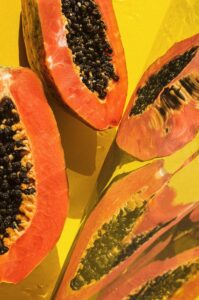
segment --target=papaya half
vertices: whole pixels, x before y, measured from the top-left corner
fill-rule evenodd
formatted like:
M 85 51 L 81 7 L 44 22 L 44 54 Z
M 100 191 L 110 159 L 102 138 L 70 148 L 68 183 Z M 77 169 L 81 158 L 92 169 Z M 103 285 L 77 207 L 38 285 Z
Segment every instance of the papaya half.
M 161 238 L 147 253 L 147 251 L 140 262 L 137 266 L 133 265 L 127 268 L 126 272 L 122 274 L 97 297 L 98 300 L 151 300 L 165 300 L 169 299 L 176 300 L 195 300 L 199 294 L 199 241 L 198 237 L 199 215 L 198 205 L 182 219 L 168 232 L 163 234 Z
M 37 72 L 47 87 L 82 119 L 91 126 L 97 129 L 104 129 L 118 125 L 121 118 L 127 92 L 127 74 L 124 53 L 118 28 L 111 0 L 90 0 L 86 1 L 82 0 L 77 1 L 61 0 L 22 0 L 22 18 L 23 30 L 29 64 L 33 70 Z
M 163 161 L 159 160 L 145 166 L 119 179 L 111 184 L 100 201 L 87 218 L 84 223 L 75 244 L 63 279 L 55 297 L 56 300 L 86 300 L 88 299 L 111 282 L 131 263 L 161 234 L 165 231 L 195 205 L 191 203 L 186 205 L 179 205 L 175 204 L 175 190 L 168 185 L 169 182 L 173 175 L 166 172 Z M 190 162 L 195 158 L 196 154 L 186 160 L 182 167 L 186 166 Z
M 25 277 L 35 268 L 54 246 L 60 235 L 67 214 L 68 206 L 68 187 L 65 169 L 64 156 L 60 141 L 60 137 L 54 116 L 47 102 L 40 82 L 36 76 L 31 70 L 24 68 L 4 68 L 0 67 L 0 74 L 0 187 L 0 281 L 6 282 L 17 283 Z
M 169 155 L 181 148 L 195 137 L 199 129 L 199 48 L 199 34 L 177 43 L 164 55 L 157 60 L 146 70 L 132 96 L 119 128 L 117 139 L 117 143 L 119 147 L 133 156 L 141 160 L 148 160 L 157 157 L 161 157 Z

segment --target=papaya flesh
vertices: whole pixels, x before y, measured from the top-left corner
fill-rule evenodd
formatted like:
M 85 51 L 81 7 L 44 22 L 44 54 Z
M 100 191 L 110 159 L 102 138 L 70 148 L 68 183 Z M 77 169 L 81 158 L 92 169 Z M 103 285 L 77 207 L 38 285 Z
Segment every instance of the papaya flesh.
M 165 172 L 163 161 L 161 160 L 147 165 L 129 174 L 115 182 L 108 188 L 105 194 L 97 205 L 85 221 L 78 236 L 63 279 L 55 297 L 56 300 L 61 300 L 88 299 L 111 282 L 131 263 L 161 234 L 169 228 L 179 218 L 187 211 L 193 207 L 193 204 L 183 205 L 176 205 L 174 201 L 175 199 L 175 191 L 167 185 L 173 175 Z M 193 156 L 183 164 L 182 168 L 195 157 Z
M 168 232 L 164 234 L 159 241 L 147 252 L 146 252 L 141 261 L 136 267 L 132 265 L 127 268 L 126 272 L 117 278 L 118 279 L 102 291 L 101 295 L 96 299 L 103 300 L 156 300 L 154 299 L 163 300 L 171 299 L 175 300 L 179 299 L 184 300 L 194 300 L 199 294 L 199 242 L 198 237 L 199 215 L 199 207 L 197 204 L 191 212 L 190 212 L 182 219 Z
M 198 107 L 199 91 L 199 34 L 177 43 L 164 55 L 157 60 L 146 70 L 132 96 L 119 128 L 117 139 L 117 143 L 119 147 L 133 156 L 141 160 L 148 160 L 157 157 L 161 157 L 169 155 L 181 148 L 193 139 L 197 133 L 199 128 L 199 105 Z
M 46 85 L 48 90 L 59 98 L 79 116 L 83 120 L 91 126 L 97 129 L 104 129 L 118 125 L 121 118 L 127 92 L 127 74 L 124 53 L 112 4 L 112 1 L 96 0 L 81 1 L 61 0 L 22 0 L 22 18 L 23 30 L 27 54 L 29 63 L 32 69 L 36 71 Z
M 49 252 L 53 247 L 58 239 L 62 229 L 67 214 L 68 206 L 68 187 L 65 169 L 64 157 L 56 122 L 47 102 L 40 82 L 36 76 L 31 70 L 23 68 L 1 68 L 0 69 L 0 176 L 1 180 L 0 189 L 0 282 L 6 282 L 17 283 L 27 276 L 41 261 Z

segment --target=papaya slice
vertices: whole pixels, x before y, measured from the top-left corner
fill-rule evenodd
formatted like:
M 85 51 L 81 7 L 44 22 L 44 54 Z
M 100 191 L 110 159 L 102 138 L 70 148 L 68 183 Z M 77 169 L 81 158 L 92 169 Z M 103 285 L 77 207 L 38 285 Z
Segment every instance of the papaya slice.
M 193 207 L 193 204 L 183 205 L 175 205 L 175 191 L 167 185 L 173 175 L 166 172 L 163 161 L 161 160 L 147 165 L 129 174 L 115 182 L 108 188 L 105 194 L 86 220 L 80 232 L 75 244 L 63 279 L 55 297 L 56 300 L 73 300 L 78 299 L 85 300 L 92 296 L 118 276 L 125 268 L 131 262 L 162 233 L 187 211 Z M 184 163 L 184 166 L 195 157 L 193 156 Z
M 97 0 L 80 1 L 62 0 L 22 0 L 22 20 L 24 36 L 28 59 L 31 67 L 38 73 L 41 78 L 56 95 L 80 117 L 91 126 L 97 129 L 105 129 L 117 125 L 121 118 L 127 92 L 127 76 L 124 53 L 113 8 L 111 1 Z
M 154 247 L 150 247 L 151 249 L 143 255 L 142 262 L 137 265 L 138 266 L 133 265 L 128 268 L 125 273 L 121 274 L 113 283 L 103 290 L 102 294 L 96 298 L 102 300 L 136 300 L 152 300 L 156 299 L 161 300 L 165 300 L 169 299 L 176 300 L 195 300 L 199 294 L 199 242 L 198 237 L 199 215 L 198 205 L 182 219 L 170 230 L 162 236 L 158 243 L 154 243 Z
M 169 155 L 181 148 L 195 137 L 199 129 L 199 108 L 198 104 L 199 96 L 199 34 L 177 43 L 173 47 L 169 49 L 167 53 L 157 60 L 146 70 L 132 96 L 119 128 L 117 139 L 117 143 L 119 147 L 133 156 L 141 160 L 148 160 L 157 157 L 161 157 Z
M 0 176 L 1 180 L 0 189 L 0 281 L 6 282 L 17 283 L 29 274 L 49 252 L 55 244 L 59 237 L 66 217 L 68 206 L 68 188 L 65 170 L 64 157 L 56 122 L 47 102 L 40 82 L 31 70 L 23 68 L 0 68 Z

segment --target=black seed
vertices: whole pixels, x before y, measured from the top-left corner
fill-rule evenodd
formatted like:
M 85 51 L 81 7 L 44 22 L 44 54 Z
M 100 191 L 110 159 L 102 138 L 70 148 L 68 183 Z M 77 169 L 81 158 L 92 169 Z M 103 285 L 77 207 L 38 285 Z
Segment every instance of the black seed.
M 196 261 L 192 263 L 187 263 L 186 265 L 182 265 L 173 270 L 169 271 L 168 272 L 161 275 L 152 280 L 150 280 L 137 292 L 133 295 L 128 295 L 128 300 L 150 300 L 159 299 L 157 300 L 169 299 L 181 288 L 183 284 L 189 281 L 194 276 L 199 273 L 199 263 L 196 259 Z
M 160 71 L 150 77 L 144 86 L 140 87 L 137 92 L 137 98 L 134 105 L 130 111 L 129 116 L 136 115 L 142 113 L 148 106 L 154 102 L 164 87 L 172 81 L 176 77 L 180 74 L 185 67 L 189 64 L 196 54 L 198 50 L 198 46 L 194 47 L 180 55 L 177 56 L 172 60 L 161 68 Z M 186 81 L 181 82 L 182 85 L 187 86 L 185 87 L 190 93 L 191 91 L 189 85 Z M 172 104 L 170 100 L 170 107 Z M 175 95 L 179 98 L 177 94 Z
M 13 152 L 14 151 L 15 143 L 13 142 L 10 143 L 6 145 L 6 150 L 7 154 L 9 154 Z
M 112 57 L 113 51 L 106 37 L 106 26 L 103 21 L 98 7 L 93 0 L 83 1 L 72 1 L 62 0 L 62 11 L 67 19 L 68 23 L 66 26 L 68 32 L 66 36 L 68 45 L 72 52 L 73 56 L 73 60 L 76 65 L 80 67 L 80 77 L 84 83 L 91 92 L 97 92 L 100 99 L 105 99 L 107 94 L 107 90 L 110 80 L 116 81 L 120 80 L 118 76 L 114 71 L 112 63 Z M 100 89 L 99 88 L 96 83 L 96 78 L 103 79 L 105 72 L 107 77 Z M 105 67 L 107 62 L 109 65 L 109 70 Z M 97 72 L 93 72 L 93 67 L 94 69 Z M 103 57 L 103 65 L 101 60 Z M 92 72 L 92 76 L 88 75 Z
M 20 170 L 21 168 L 21 163 L 19 162 L 13 162 L 12 165 L 13 171 L 15 171 L 15 172 Z
M 0 156 L 4 156 L 6 154 L 6 150 L 2 143 L 0 143 Z
M 175 110 L 173 109 L 178 109 L 181 105 L 181 104 L 178 97 L 170 92 L 173 90 L 169 88 L 165 88 L 163 92 L 161 93 L 160 98 L 161 102 L 167 106 L 169 108 Z
M 86 256 L 82 259 L 81 263 L 82 267 L 78 270 L 76 275 L 71 282 L 71 288 L 75 290 L 79 290 L 83 285 L 88 284 L 93 280 L 99 279 L 104 275 L 108 273 L 111 269 L 119 263 L 118 258 L 121 252 L 123 251 L 122 246 L 122 241 L 125 236 L 132 230 L 138 217 L 142 214 L 145 209 L 146 203 L 144 202 L 142 206 L 133 210 L 131 210 L 128 208 L 121 209 L 117 217 L 112 220 L 108 223 L 103 225 L 102 229 L 98 230 L 98 238 L 95 240 L 94 245 L 86 250 Z M 118 254 L 108 255 L 112 252 L 112 248 L 118 248 Z
M 28 162 L 26 165 L 26 167 L 27 171 L 31 169 L 32 168 L 32 164 Z
M 12 108 L 16 108 L 15 107 L 11 99 L 12 98 L 10 98 L 6 96 L 4 97 L 3 97 L 0 104 L 5 108 L 3 109 L 9 110 L 14 109 Z
M 3 242 L 4 241 L 0 240 L 0 255 L 2 255 L 6 253 L 6 251 L 7 253 L 9 249 L 7 248 L 9 247 L 4 246 Z
M 27 195 L 30 195 L 35 193 L 37 191 L 33 188 L 29 188 L 29 189 L 22 190 L 23 193 Z
M 0 131 L 0 235 L 1 233 L 0 242 L 0 255 L 2 255 L 9 250 L 4 244 L 4 238 L 9 237 L 9 235 L 6 230 L 11 227 L 16 229 L 20 221 L 16 219 L 17 215 L 21 214 L 20 209 L 22 201 L 22 183 L 26 185 L 25 193 L 32 195 L 37 191 L 31 186 L 35 183 L 34 179 L 29 180 L 28 175 L 28 171 L 32 168 L 32 164 L 29 162 L 27 162 L 25 168 L 21 163 L 22 158 L 29 152 L 23 150 L 24 145 L 22 140 L 15 141 L 13 137 L 16 132 L 12 128 L 12 126 L 20 121 L 19 115 L 14 111 L 15 107 L 12 101 L 9 97 L 4 97 L 0 102 L 0 125 L 2 125 Z M 20 129 L 16 131 L 20 133 Z
M 0 204 L 0 208 L 1 208 L 5 209 L 7 205 L 7 202 L 5 201 L 1 201 Z M 6 200 L 7 200 L 7 199 L 6 198 Z
M 3 180 L 3 181 L 0 186 L 1 190 L 4 191 L 8 190 L 9 186 L 8 182 L 6 181 L 8 180 Z
M 157 108 L 163 118 L 165 118 L 166 114 L 166 112 L 163 107 L 159 107 Z

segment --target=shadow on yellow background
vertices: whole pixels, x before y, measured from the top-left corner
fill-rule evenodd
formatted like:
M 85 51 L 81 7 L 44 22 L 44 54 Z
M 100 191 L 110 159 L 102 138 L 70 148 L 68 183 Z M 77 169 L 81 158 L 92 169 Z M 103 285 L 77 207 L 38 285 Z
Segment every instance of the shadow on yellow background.
M 117 167 L 117 161 L 127 166 L 124 170 L 128 172 L 128 162 L 131 167 L 134 162 L 126 160 L 118 150 L 115 144 L 111 145 L 117 132 L 113 129 L 98 133 L 84 124 L 70 113 L 57 102 L 49 101 L 55 114 L 60 131 L 65 154 L 70 188 L 70 212 L 61 237 L 56 247 L 38 267 L 24 281 L 17 285 L 5 284 L 0 284 L 0 300 L 49 300 L 60 271 L 79 226 L 81 217 L 89 199 L 92 199 L 92 194 L 95 189 L 101 190 Z M 199 0 L 167 0 L 163 1 L 155 0 L 113 0 L 126 54 L 129 77 L 129 96 L 130 96 L 145 68 L 155 59 L 161 55 L 176 41 L 191 35 L 199 31 Z M 28 66 L 27 62 L 20 23 L 20 0 L 1 0 L 0 19 L 1 48 L 0 55 L 0 65 L 16 65 Z M 198 136 L 191 144 L 186 147 L 186 153 L 193 149 L 198 147 Z M 172 165 L 175 159 L 179 159 L 180 153 L 166 160 Z M 111 149 L 101 172 L 103 162 L 111 146 Z M 135 162 L 134 166 L 139 167 L 140 162 Z M 183 184 L 182 178 L 176 184 Z M 99 173 L 98 188 L 96 183 Z M 187 178 L 189 182 L 189 174 L 186 173 Z M 124 171 L 121 165 L 120 172 Z
M 39 300 L 50 299 L 51 294 L 57 278 L 60 271 L 60 267 L 57 249 L 55 247 L 50 253 L 38 267 L 24 280 L 20 283 L 16 285 L 4 283 L 0 284 L 0 300 Z

